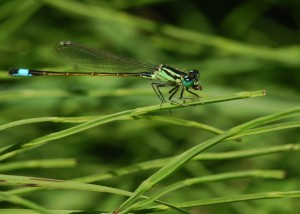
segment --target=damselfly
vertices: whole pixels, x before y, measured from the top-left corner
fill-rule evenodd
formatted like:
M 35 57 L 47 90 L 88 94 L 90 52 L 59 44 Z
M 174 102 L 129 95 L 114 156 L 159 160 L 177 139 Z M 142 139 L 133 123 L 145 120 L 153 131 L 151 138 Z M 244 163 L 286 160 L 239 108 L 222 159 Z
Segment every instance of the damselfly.
M 198 97 L 200 96 L 188 89 L 190 88 L 197 90 L 202 90 L 202 87 L 199 83 L 199 70 L 191 70 L 187 72 L 182 70 L 176 69 L 167 65 L 163 64 L 157 66 L 152 64 L 139 62 L 138 60 L 123 57 L 100 50 L 88 47 L 69 41 L 64 41 L 57 44 L 54 49 L 55 52 L 58 56 L 63 58 L 70 62 L 77 68 L 84 69 L 79 72 L 65 72 L 47 71 L 24 69 L 25 68 L 17 69 L 9 69 L 9 75 L 17 77 L 46 76 L 97 76 L 102 77 L 106 76 L 127 77 L 139 77 L 153 81 L 151 84 L 153 89 L 161 101 L 161 103 L 166 102 L 164 97 L 160 90 L 161 87 L 173 87 L 169 92 L 169 101 L 180 91 L 179 99 L 182 101 L 184 92 L 186 91 L 195 96 Z

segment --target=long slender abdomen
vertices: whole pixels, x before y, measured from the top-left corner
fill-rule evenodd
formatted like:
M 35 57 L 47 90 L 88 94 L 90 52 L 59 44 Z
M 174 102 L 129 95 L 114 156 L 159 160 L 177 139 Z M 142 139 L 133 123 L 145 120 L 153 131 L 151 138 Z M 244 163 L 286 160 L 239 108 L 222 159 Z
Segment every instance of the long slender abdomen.
M 151 79 L 152 77 L 152 73 L 143 72 L 141 73 L 119 73 L 99 72 L 63 72 L 49 71 L 33 70 L 22 68 L 20 69 L 10 69 L 8 73 L 12 76 L 17 77 L 22 77 L 41 76 L 94 76 L 103 77 L 107 76 L 124 77 L 141 77 Z

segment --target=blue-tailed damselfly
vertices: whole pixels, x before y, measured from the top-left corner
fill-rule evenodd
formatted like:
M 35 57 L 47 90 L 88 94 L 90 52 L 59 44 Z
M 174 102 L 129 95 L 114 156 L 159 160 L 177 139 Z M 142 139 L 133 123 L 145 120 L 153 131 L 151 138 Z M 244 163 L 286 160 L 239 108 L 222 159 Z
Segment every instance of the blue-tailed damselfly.
M 153 89 L 163 104 L 166 101 L 160 90 L 161 87 L 173 87 L 169 92 L 169 101 L 171 101 L 175 94 L 180 91 L 179 99 L 183 99 L 184 92 L 186 91 L 199 98 L 200 96 L 188 89 L 190 88 L 197 90 L 202 90 L 202 87 L 199 83 L 199 71 L 195 70 L 185 71 L 174 68 L 164 64 L 159 65 L 155 65 L 147 63 L 143 63 L 137 60 L 123 57 L 100 50 L 88 47 L 69 41 L 64 41 L 57 44 L 54 49 L 55 53 L 59 56 L 71 62 L 76 68 L 80 68 L 86 70 L 86 72 L 65 72 L 47 71 L 24 69 L 25 68 L 17 69 L 9 69 L 9 75 L 17 77 L 46 76 L 98 76 L 102 77 L 106 76 L 129 77 L 141 77 L 145 79 L 154 80 L 151 84 Z

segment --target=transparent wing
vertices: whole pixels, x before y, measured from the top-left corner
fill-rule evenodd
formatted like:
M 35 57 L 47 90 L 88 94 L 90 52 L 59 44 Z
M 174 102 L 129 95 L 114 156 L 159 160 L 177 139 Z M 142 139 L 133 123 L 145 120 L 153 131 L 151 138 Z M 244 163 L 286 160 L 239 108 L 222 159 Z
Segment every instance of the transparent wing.
M 110 72 L 151 72 L 157 69 L 159 67 L 153 64 L 143 63 L 137 60 L 124 57 L 113 54 L 107 52 L 92 48 L 68 41 L 64 41 L 66 42 L 61 42 L 56 45 L 54 50 L 57 55 L 62 58 L 65 59 L 75 66 L 76 69 L 82 69 L 82 71 Z

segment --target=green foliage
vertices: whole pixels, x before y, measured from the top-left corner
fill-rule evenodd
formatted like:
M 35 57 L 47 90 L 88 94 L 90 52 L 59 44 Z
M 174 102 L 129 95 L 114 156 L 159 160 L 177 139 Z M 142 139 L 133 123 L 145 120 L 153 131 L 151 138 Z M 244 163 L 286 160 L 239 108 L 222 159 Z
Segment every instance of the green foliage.
M 0 213 L 72 213 L 76 210 L 88 213 L 201 213 L 298 213 L 300 190 L 299 175 L 299 130 L 300 124 L 299 91 L 300 77 L 299 14 L 300 4 L 296 1 L 264 1 L 254 0 L 234 2 L 226 1 L 176 1 L 164 0 L 133 1 L 25 0 L 0 0 L 0 70 L 0 107 L 0 185 Z M 161 105 L 147 80 L 131 78 L 95 77 L 51 77 L 13 78 L 6 75 L 9 68 L 26 68 L 56 71 L 71 70 L 72 66 L 55 57 L 52 50 L 55 44 L 64 40 L 69 40 L 155 64 L 162 63 L 187 70 L 194 69 L 200 70 L 200 82 L 203 87 L 200 100 L 185 100 L 183 104 L 167 103 Z M 167 96 L 167 89 L 162 92 Z

